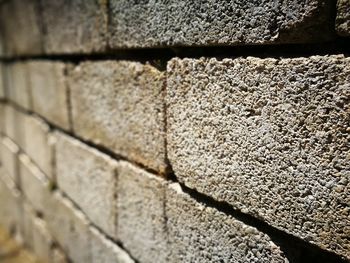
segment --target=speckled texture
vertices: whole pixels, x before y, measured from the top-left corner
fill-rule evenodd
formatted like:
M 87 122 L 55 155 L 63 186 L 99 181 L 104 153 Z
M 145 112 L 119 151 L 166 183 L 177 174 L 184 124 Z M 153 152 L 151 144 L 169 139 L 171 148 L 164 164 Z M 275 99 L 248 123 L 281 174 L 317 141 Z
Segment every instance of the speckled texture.
M 127 253 L 120 248 L 120 247 L 109 240 L 100 232 L 96 228 L 90 227 L 91 232 L 92 256 L 92 262 L 105 263 L 110 263 L 114 262 L 121 263 L 134 263 L 134 262 Z
M 150 65 L 134 62 L 120 61 L 116 62 L 108 61 L 105 62 L 88 62 L 78 65 L 71 74 L 70 83 L 72 110 L 73 128 L 75 133 L 86 139 L 102 145 L 129 160 L 136 162 L 163 173 L 166 169 L 165 156 L 164 90 L 165 75 Z
M 307 42 L 316 40 L 321 41 L 331 39 L 332 0 L 306 0 L 280 1 L 267 0 L 259 1 L 231 1 L 227 0 L 221 1 L 216 0 L 212 1 L 206 0 L 191 1 L 179 0 L 138 1 L 122 0 L 110 0 L 110 7 L 110 39 L 109 44 L 112 48 L 129 47 L 191 46 L 232 45 L 253 44 L 286 43 Z
M 235 262 L 239 263 L 254 262 L 279 262 L 284 263 L 288 261 L 280 249 L 266 234 L 259 232 L 256 228 L 248 226 L 232 217 L 221 212 L 213 208 L 197 203 L 186 194 L 182 192 L 179 185 L 173 184 L 167 190 L 166 214 L 168 219 L 167 227 L 169 236 L 169 241 L 171 248 L 171 254 L 168 262 L 225 262 Z
M 124 246 L 131 254 L 141 262 L 146 263 L 152 263 L 156 260 L 158 262 L 166 262 L 167 250 L 166 219 L 164 213 L 165 181 L 138 168 L 126 162 L 121 162 L 118 168 L 118 188 L 117 192 L 118 230 L 117 235 Z
M 115 228 L 116 216 L 116 190 L 117 178 L 116 173 L 117 163 L 107 156 L 73 138 L 67 136 L 56 132 L 57 141 L 56 146 L 56 175 L 58 187 L 64 192 L 78 205 L 91 221 L 109 235 L 114 237 L 116 232 Z
M 41 0 L 42 7 L 43 21 L 45 31 L 44 46 L 45 52 L 49 54 L 78 53 L 99 52 L 105 50 L 106 46 L 107 16 L 107 0 L 54 0 Z
M 0 7 L 0 31 L 2 31 L 4 55 L 8 57 L 10 56 L 33 55 L 41 54 L 43 50 L 42 48 L 43 36 L 40 22 L 39 0 L 12 0 L 3 2 Z
M 70 68 L 70 64 L 60 62 L 44 61 L 38 61 L 31 61 L 28 63 L 29 81 L 31 92 L 33 112 L 34 111 L 42 116 L 50 122 L 62 128 L 66 129 L 70 129 L 69 116 L 68 88 L 66 81 L 66 71 Z
M 336 30 L 339 36 L 350 37 L 350 0 L 338 0 L 337 3 L 337 9 L 336 26 Z
M 243 58 L 218 60 L 214 59 L 173 59 L 168 65 L 168 82 L 167 97 L 169 158 L 178 179 L 189 187 L 228 203 L 244 212 L 255 216 L 277 227 L 345 257 L 350 258 L 349 184 L 350 170 L 349 135 L 350 59 L 340 56 L 333 56 L 286 59 L 273 59 Z

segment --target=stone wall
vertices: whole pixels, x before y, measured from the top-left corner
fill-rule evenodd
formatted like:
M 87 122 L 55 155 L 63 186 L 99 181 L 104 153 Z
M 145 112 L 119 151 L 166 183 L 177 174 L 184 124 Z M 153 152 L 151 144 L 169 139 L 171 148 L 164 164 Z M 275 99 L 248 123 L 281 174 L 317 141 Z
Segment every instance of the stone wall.
M 350 262 L 350 38 L 350 0 L 345 0 L 247 1 L 196 1 L 56 0 L 1 0 L 0 5 L 0 225 L 36 254 L 42 262 L 106 262 L 288 262 L 293 263 L 316 262 Z

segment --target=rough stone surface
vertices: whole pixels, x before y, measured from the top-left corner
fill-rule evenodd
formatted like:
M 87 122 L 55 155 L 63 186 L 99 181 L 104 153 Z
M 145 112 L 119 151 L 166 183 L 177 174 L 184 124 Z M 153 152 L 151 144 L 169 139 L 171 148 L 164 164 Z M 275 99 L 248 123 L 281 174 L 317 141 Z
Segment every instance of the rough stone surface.
M 0 8 L 0 30 L 3 36 L 3 42 L 4 55 L 8 56 L 31 55 L 36 55 L 42 53 L 42 31 L 40 26 L 39 5 L 39 0 L 12 0 L 10 1 L 4 1 Z
M 92 262 L 107 263 L 113 262 L 124 263 L 134 263 L 134 262 L 126 252 L 122 250 L 119 246 L 115 244 L 102 235 L 96 228 L 91 228 L 91 238 L 92 252 L 91 250 L 92 256 Z
M 43 262 L 52 262 L 51 257 L 52 259 L 51 252 L 51 248 L 53 244 L 53 240 L 47 228 L 46 222 L 39 218 L 32 218 L 33 222 L 33 250 L 38 259 L 42 261 Z
M 41 0 L 42 4 L 43 20 L 44 26 L 47 33 L 45 36 L 44 42 L 45 52 L 51 54 L 96 52 L 103 51 L 106 47 L 107 15 L 107 1 L 103 0 L 74 0 L 70 1 L 62 0 L 58 0 L 54 1 L 50 0 Z
M 198 203 L 182 192 L 179 184 L 173 184 L 167 190 L 166 214 L 168 219 L 167 227 L 169 236 L 169 243 L 171 247 L 171 253 L 168 262 L 235 262 L 239 263 L 254 262 L 288 262 L 280 248 L 266 234 L 259 232 L 256 228 L 246 225 L 238 220 L 215 209 Z
M 115 152 L 131 160 L 142 164 L 152 169 L 164 172 L 166 166 L 165 162 L 164 105 L 164 90 L 165 75 L 152 66 L 135 62 L 120 61 L 118 62 L 109 61 L 105 62 L 91 62 L 83 63 L 76 67 L 72 74 L 70 81 L 72 103 L 73 129 L 78 135 L 109 148 Z
M 56 133 L 57 140 L 56 149 L 56 174 L 58 187 L 68 195 L 82 210 L 94 224 L 100 228 L 106 233 L 114 237 L 116 232 L 116 192 L 117 176 L 116 171 L 117 163 L 107 156 L 73 138 L 66 136 L 62 134 Z
M 21 184 L 24 195 L 30 203 L 37 213 L 38 212 L 44 214 L 47 210 L 47 201 L 49 194 L 49 183 L 45 176 L 33 162 L 26 155 L 22 154 L 19 157 L 19 171 Z
M 338 0 L 337 3 L 337 8 L 336 27 L 337 33 L 341 36 L 349 37 L 350 35 L 350 1 L 348 0 Z
M 25 116 L 23 124 L 24 136 L 24 149 L 23 149 L 26 153 L 44 173 L 51 181 L 54 177 L 53 164 L 54 163 L 53 158 L 54 153 L 53 144 L 54 143 L 49 133 L 50 129 L 48 125 L 43 121 L 37 117 L 29 116 Z
M 89 225 L 86 218 L 68 199 L 63 197 L 59 192 L 55 192 L 48 200 L 48 208 L 47 225 L 50 232 L 60 245 L 72 262 L 77 262 L 92 263 L 91 258 L 91 243 Z
M 131 164 L 122 161 L 118 169 L 118 189 L 117 193 L 118 229 L 117 235 L 127 250 L 142 263 L 153 262 L 156 258 L 158 262 L 166 262 L 167 249 L 166 220 L 164 213 L 165 191 L 165 184 L 163 180 L 131 165 Z
M 66 74 L 70 65 L 61 62 L 41 61 L 32 61 L 28 63 L 29 73 L 29 81 L 32 97 L 32 106 L 34 111 L 52 123 L 62 128 L 66 129 L 70 129 L 69 116 L 68 88 L 66 81 Z
M 228 202 L 234 207 L 264 220 L 270 224 L 350 259 L 349 224 L 349 178 L 350 174 L 349 135 L 350 59 L 341 56 L 332 56 L 289 59 L 265 59 L 251 58 L 225 59 L 221 61 L 214 59 L 173 59 L 168 66 L 168 93 L 167 97 L 169 158 L 178 179 L 188 186 L 222 201 Z
M 18 162 L 18 157 L 19 149 L 18 147 L 13 141 L 6 137 L 3 137 L 0 142 L 0 150 L 1 162 L 2 166 L 5 171 L 13 181 L 18 188 L 19 185 Z
M 109 45 L 114 48 L 127 47 L 191 46 L 229 45 L 252 44 L 285 43 L 290 43 L 329 40 L 332 34 L 332 8 L 333 2 L 329 0 L 314 0 L 308 1 L 302 0 L 278 2 L 270 0 L 258 1 L 238 1 L 234 2 L 227 0 L 223 1 L 213 0 L 187 1 L 183 0 L 157 1 L 110 0 L 110 11 L 110 30 L 111 36 Z
M 28 64 L 25 62 L 18 62 L 14 63 L 6 64 L 5 69 L 6 73 L 7 95 L 8 99 L 24 109 L 31 109 L 31 101 L 29 84 L 28 79 Z

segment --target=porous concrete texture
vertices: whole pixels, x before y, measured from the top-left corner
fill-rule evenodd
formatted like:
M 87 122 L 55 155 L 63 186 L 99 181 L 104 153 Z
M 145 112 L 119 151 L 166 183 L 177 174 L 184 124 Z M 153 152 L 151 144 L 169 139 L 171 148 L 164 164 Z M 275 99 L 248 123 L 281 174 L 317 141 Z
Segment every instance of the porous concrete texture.
M 26 155 L 22 154 L 19 157 L 19 170 L 21 186 L 24 195 L 36 212 L 43 214 L 47 212 L 47 199 L 49 198 L 50 190 L 50 186 L 49 182 L 45 176 L 33 162 Z
M 272 241 L 270 237 L 254 228 L 245 224 L 226 214 L 215 209 L 196 202 L 188 195 L 183 192 L 178 184 L 172 184 L 167 190 L 166 214 L 168 219 L 167 224 L 169 239 L 169 243 L 171 247 L 169 262 L 235 262 L 239 263 L 254 262 L 288 262 L 280 248 Z
M 32 219 L 33 221 L 33 250 L 38 259 L 42 262 L 51 262 L 52 254 L 53 239 L 52 239 L 51 235 L 48 230 L 46 222 L 43 219 L 36 217 Z
M 3 55 L 8 57 L 11 56 L 36 55 L 42 53 L 42 45 L 43 41 L 42 37 L 43 33 L 40 24 L 40 13 L 39 0 L 28 0 L 24 1 L 20 0 L 12 0 L 8 1 L 4 1 L 0 6 L 0 29 L 2 36 Z
M 118 239 L 124 244 L 125 248 L 141 262 L 154 262 L 155 258 L 159 262 L 167 262 L 167 254 L 168 250 L 167 245 L 166 220 L 164 212 L 165 194 L 165 181 L 138 168 L 126 162 L 121 162 L 118 168 L 117 212 L 118 216 L 117 226 L 118 224 L 117 235 Z
M 69 99 L 68 94 L 67 79 L 66 75 L 69 68 L 70 64 L 59 62 L 46 61 L 42 60 L 28 62 L 29 79 L 29 83 L 31 91 L 33 111 L 42 116 L 50 122 L 65 129 L 70 129 L 69 112 Z
M 126 252 L 121 249 L 118 245 L 109 240 L 100 232 L 95 228 L 91 226 L 91 232 L 92 262 L 107 263 L 113 262 L 124 263 L 135 263 Z
M 350 35 L 350 1 L 348 0 L 338 0 L 337 3 L 337 9 L 336 26 L 336 30 L 339 36 L 349 37 Z
M 58 192 L 54 192 L 47 201 L 48 203 L 47 216 L 47 225 L 49 230 L 53 237 L 59 244 L 72 262 L 78 262 L 91 263 L 91 244 L 89 224 L 85 216 L 75 207 L 71 201 L 64 197 Z
M 165 74 L 148 64 L 126 61 L 105 61 L 103 62 L 88 62 L 78 65 L 71 74 L 70 83 L 71 100 L 72 108 L 73 129 L 75 133 L 84 138 L 106 147 L 127 159 L 158 171 L 164 173 L 166 168 L 165 155 L 164 89 L 165 81 Z
M 29 84 L 28 79 L 28 64 L 25 62 L 18 62 L 16 63 L 12 63 L 6 64 L 5 68 L 6 80 L 7 84 L 6 95 L 9 100 L 21 107 L 25 109 L 31 109 L 31 100 Z
M 168 66 L 167 101 L 168 123 L 168 149 L 170 162 L 179 181 L 218 200 L 227 202 L 237 209 L 255 216 L 278 228 L 340 255 L 350 258 L 349 225 L 349 177 L 350 173 L 349 134 L 350 58 L 340 56 L 315 56 L 302 58 L 282 59 L 239 58 L 218 60 L 214 59 L 173 59 Z
M 13 181 L 18 188 L 19 185 L 18 162 L 18 158 L 19 150 L 18 146 L 10 139 L 6 137 L 4 137 L 0 139 L 0 160 L 2 167 L 2 168 L 9 176 Z
M 32 116 L 25 116 L 23 121 L 24 139 L 24 151 L 35 163 L 44 173 L 49 179 L 53 180 L 54 176 L 53 165 L 54 160 L 53 159 L 54 149 L 53 151 L 54 138 L 50 134 L 50 129 L 48 125 L 44 121 L 39 118 Z
M 56 133 L 57 140 L 56 147 L 56 174 L 58 187 L 64 192 L 77 204 L 93 223 L 110 236 L 115 237 L 116 229 L 116 200 L 117 174 L 116 170 L 117 166 L 117 162 L 105 155 L 75 139 L 69 137 L 60 133 Z
M 105 50 L 106 46 L 107 20 L 107 1 L 103 0 L 73 0 L 69 1 L 63 0 L 57 0 L 53 1 L 49 0 L 41 0 L 44 29 L 46 33 L 44 39 L 44 48 L 46 53 L 51 54 L 78 53 L 99 52 Z
M 284 2 L 278 2 L 270 0 L 260 1 L 245 1 L 233 2 L 228 0 L 222 1 L 211 1 L 207 0 L 195 1 L 176 0 L 166 1 L 144 1 L 110 0 L 110 36 L 109 45 L 113 48 L 119 48 L 181 46 L 243 45 L 248 44 L 292 43 L 329 40 L 332 36 L 332 11 L 334 3 L 330 0 L 319 0 Z

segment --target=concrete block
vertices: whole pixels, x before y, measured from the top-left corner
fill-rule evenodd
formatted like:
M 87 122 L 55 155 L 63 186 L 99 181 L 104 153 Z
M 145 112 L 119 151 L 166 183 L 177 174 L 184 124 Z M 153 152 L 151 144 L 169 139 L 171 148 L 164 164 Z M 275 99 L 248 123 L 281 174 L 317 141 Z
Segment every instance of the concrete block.
M 4 113 L 3 111 L 4 117 L 4 134 L 10 138 L 13 142 L 21 148 L 23 149 L 24 147 L 24 136 L 25 130 L 24 132 L 23 126 L 25 115 L 14 107 L 9 104 L 4 104 Z
M 28 79 L 29 75 L 28 68 L 28 64 L 25 62 L 16 62 L 14 63 L 10 63 L 5 66 L 7 86 L 7 95 L 8 99 L 24 109 L 31 109 L 31 100 L 29 83 Z
M 166 221 L 164 212 L 165 192 L 165 181 L 125 162 L 121 162 L 118 168 L 118 181 L 117 200 L 118 224 L 117 235 L 124 246 L 131 254 L 141 262 L 153 262 L 156 257 L 158 262 L 167 262 L 166 258 L 167 254 L 167 244 Z
M 260 218 L 278 228 L 340 255 L 350 258 L 349 225 L 349 214 L 345 204 L 349 203 L 349 177 L 350 173 L 349 150 L 349 123 L 350 59 L 340 56 L 314 56 L 306 58 L 274 59 L 245 58 L 217 60 L 213 59 L 173 59 L 168 66 L 168 89 L 167 96 L 168 128 L 168 149 L 170 162 L 179 181 L 191 188 L 225 202 L 242 211 Z
M 39 118 L 28 115 L 29 116 L 25 116 L 23 124 L 24 136 L 24 150 L 25 152 L 50 180 L 54 180 L 54 173 L 53 168 L 54 162 L 53 158 L 54 152 L 53 146 L 54 140 L 51 135 L 49 126 L 43 121 Z
M 121 249 L 118 245 L 109 240 L 101 233 L 95 228 L 91 227 L 91 238 L 92 252 L 91 250 L 92 256 L 92 262 L 107 263 L 113 262 L 124 263 L 135 263 L 126 252 Z
M 166 169 L 165 158 L 164 83 L 165 79 L 164 73 L 149 65 L 135 62 L 119 61 L 107 61 L 105 62 L 90 62 L 82 63 L 73 70 L 70 82 L 72 104 L 73 128 L 75 133 L 84 138 L 107 147 L 128 159 L 163 173 Z
M 0 100 L 5 98 L 5 67 L 3 63 L 0 63 Z M 1 43 L 1 38 L 0 41 Z
M 101 0 L 74 0 L 70 1 L 60 0 L 53 1 L 49 0 L 42 0 L 43 23 L 47 33 L 44 41 L 45 51 L 47 54 L 82 53 L 100 52 L 105 50 L 106 46 L 107 20 L 107 1 Z M 60 13 L 56 11 L 60 9 Z
M 143 1 L 111 0 L 110 5 L 110 35 L 109 46 L 116 48 L 180 46 L 198 46 L 260 44 L 281 43 L 295 43 L 321 41 L 329 40 L 332 36 L 332 13 L 333 1 L 327 0 L 296 1 L 292 2 L 278 2 L 271 0 L 254 2 L 250 1 L 241 1 L 237 2 L 216 0 L 212 1 L 207 0 L 197 1 L 174 0 L 168 1 Z
M 54 263 L 67 263 L 70 261 L 68 261 L 66 256 L 62 250 L 56 247 L 55 246 L 52 250 L 52 258 L 51 262 Z
M 19 149 L 17 145 L 10 139 L 6 137 L 3 137 L 2 139 L 1 137 L 0 148 L 1 164 L 6 173 L 9 175 L 17 187 L 19 187 L 19 181 L 18 166 L 19 168 L 18 159 Z
M 53 245 L 53 240 L 51 235 L 48 230 L 46 222 L 42 219 L 37 217 L 33 218 L 32 217 L 33 223 L 33 251 L 37 257 L 37 258 L 43 262 L 51 262 L 52 258 L 51 254 L 52 250 L 51 249 Z
M 24 1 L 20 0 L 12 0 L 10 1 L 4 1 L 0 7 L 0 29 L 2 32 L 4 43 L 4 51 L 6 56 L 38 55 L 42 53 L 42 30 L 40 26 L 40 15 L 39 0 L 28 0 Z
M 349 37 L 350 35 L 350 1 L 348 0 L 338 0 L 337 3 L 337 9 L 336 26 L 336 30 L 339 36 Z
M 61 62 L 41 61 L 32 61 L 28 63 L 29 73 L 29 81 L 31 89 L 33 108 L 34 111 L 52 123 L 62 128 L 66 129 L 70 129 L 69 120 L 69 106 L 68 89 L 66 81 L 67 79 L 66 75 L 69 65 Z
M 22 154 L 19 157 L 19 165 L 20 179 L 23 193 L 26 198 L 32 206 L 36 212 L 41 212 L 39 213 L 45 214 L 47 209 L 47 200 L 50 194 L 50 188 L 49 182 L 45 176 L 33 162 L 26 155 Z
M 22 208 L 23 206 L 21 221 L 21 225 L 23 242 L 26 247 L 32 251 L 34 250 L 34 245 L 33 234 L 34 233 L 33 226 L 33 217 L 35 216 L 35 212 L 34 210 L 27 200 L 23 199 L 22 200 Z
M 53 237 L 59 244 L 72 262 L 83 263 L 92 263 L 91 258 L 91 243 L 89 225 L 85 216 L 78 210 L 76 208 L 71 201 L 64 197 L 59 192 L 55 192 L 48 201 L 49 201 L 47 221 L 48 228 Z
M 178 184 L 173 184 L 167 190 L 166 214 L 168 219 L 167 224 L 169 239 L 170 252 L 169 262 L 254 262 L 288 262 L 282 251 L 273 241 L 270 237 L 254 228 L 245 224 L 231 216 L 221 212 L 213 208 L 202 205 L 183 192 Z
M 86 145 L 75 139 L 56 132 L 57 141 L 56 148 L 56 174 L 58 187 L 70 197 L 82 210 L 92 222 L 110 236 L 115 237 L 116 229 L 116 191 L 117 177 L 116 170 L 117 162 L 113 160 L 109 157 Z
M 2 102 L 0 102 L 0 133 L 3 134 L 4 134 L 5 130 L 5 104 Z

